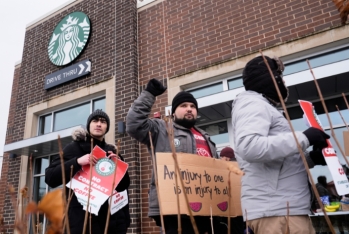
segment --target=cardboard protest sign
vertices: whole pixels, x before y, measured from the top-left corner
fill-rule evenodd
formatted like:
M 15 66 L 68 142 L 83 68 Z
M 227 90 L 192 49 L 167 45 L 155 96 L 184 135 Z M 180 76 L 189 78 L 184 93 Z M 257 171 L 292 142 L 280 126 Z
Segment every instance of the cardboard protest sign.
M 115 158 L 110 158 L 110 159 L 106 157 L 106 152 L 96 145 L 91 153 L 98 159 L 97 164 L 90 168 L 90 165 L 84 165 L 80 171 L 76 173 L 72 179 L 72 181 L 67 183 L 66 186 L 71 188 L 74 192 L 78 200 L 83 206 L 85 211 L 87 204 L 89 191 L 90 175 L 90 170 L 92 170 L 91 184 L 90 191 L 89 211 L 97 216 L 101 205 L 110 197 L 111 191 L 115 189 L 125 174 L 128 168 L 128 164 L 122 161 Z M 115 179 L 115 185 L 112 189 L 113 176 L 116 168 Z
M 349 182 L 344 171 L 342 166 L 339 161 L 335 151 L 332 146 L 331 141 L 327 139 L 328 146 L 322 150 L 323 155 L 326 161 L 328 167 L 331 174 L 338 194 L 340 195 L 344 195 L 349 193 Z M 320 122 L 314 110 L 312 103 L 307 101 L 299 100 L 301 107 L 310 126 L 323 130 Z
M 127 190 L 125 190 L 121 192 L 114 191 L 116 192 L 109 198 L 109 203 L 111 198 L 112 200 L 110 204 L 111 208 L 110 210 L 111 214 L 112 215 L 128 204 L 128 199 Z
M 204 157 L 193 154 L 177 153 L 177 158 L 180 170 L 180 174 L 184 183 L 184 189 L 181 185 L 178 177 L 178 188 L 175 187 L 175 170 L 174 161 L 172 157 L 172 153 L 158 153 L 156 155 L 158 180 L 161 206 L 163 215 L 177 214 L 177 193 L 179 194 L 180 202 L 180 213 L 190 215 L 185 202 L 184 193 L 186 193 L 188 197 L 190 208 L 194 216 L 195 215 L 210 216 L 210 209 L 212 206 L 212 216 L 228 216 L 230 208 L 230 216 L 237 216 L 242 215 L 240 195 L 241 193 L 241 178 L 242 177 L 230 172 L 231 195 L 231 203 L 229 203 L 229 190 L 228 181 L 229 173 L 228 166 L 235 163 L 238 168 L 237 162 L 229 162 L 218 159 Z

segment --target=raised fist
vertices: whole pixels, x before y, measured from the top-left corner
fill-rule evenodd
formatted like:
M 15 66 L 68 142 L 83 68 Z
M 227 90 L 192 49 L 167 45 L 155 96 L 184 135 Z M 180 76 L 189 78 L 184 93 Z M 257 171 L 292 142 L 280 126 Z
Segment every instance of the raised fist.
M 161 82 L 156 79 L 151 79 L 148 83 L 146 88 L 144 89 L 149 92 L 155 96 L 158 96 L 162 94 L 166 91 L 167 87 L 164 86 Z

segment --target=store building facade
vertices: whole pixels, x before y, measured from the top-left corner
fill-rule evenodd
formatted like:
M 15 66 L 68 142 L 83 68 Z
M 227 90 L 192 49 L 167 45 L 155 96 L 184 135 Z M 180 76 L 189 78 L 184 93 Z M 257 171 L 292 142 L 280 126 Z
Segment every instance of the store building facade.
M 127 135 L 124 128 L 125 117 L 130 106 L 151 78 L 157 78 L 168 86 L 168 91 L 157 99 L 153 111 L 165 115 L 175 94 L 181 90 L 187 90 L 197 98 L 199 107 L 198 125 L 211 134 L 219 150 L 228 145 L 233 146 L 230 121 L 231 103 L 238 94 L 244 90 L 241 76 L 243 67 L 249 60 L 258 55 L 259 48 L 267 55 L 280 57 L 286 66 L 284 79 L 290 90 L 290 97 L 287 104 L 295 130 L 306 129 L 297 100 L 301 99 L 313 102 L 326 130 L 329 129 L 310 73 L 304 60 L 309 59 L 318 80 L 342 144 L 341 132 L 345 126 L 337 114 L 335 104 L 341 109 L 344 117 L 349 119 L 349 114 L 341 94 L 349 95 L 349 24 L 341 26 L 338 11 L 330 0 L 317 2 L 289 0 L 285 1 L 243 1 L 223 0 L 213 1 L 125 0 L 119 1 L 71 0 L 64 6 L 27 26 L 22 60 L 15 67 L 0 186 L 0 207 L 4 218 L 6 233 L 13 232 L 15 215 L 7 185 L 14 185 L 19 201 L 21 188 L 28 186 L 34 200 L 39 201 L 43 195 L 51 189 L 44 182 L 44 170 L 49 165 L 51 158 L 58 154 L 57 135 L 61 137 L 63 146 L 71 141 L 70 132 L 79 125 L 85 125 L 86 118 L 95 109 L 103 109 L 111 118 L 111 129 L 105 138 L 107 142 L 115 143 L 121 140 L 121 152 L 128 164 L 131 178 L 130 194 L 130 210 L 132 221 L 129 233 L 159 233 L 159 229 L 148 216 L 148 193 L 152 167 L 151 159 L 146 148 Z M 64 56 L 59 61 L 58 50 L 59 34 L 73 24 L 78 25 L 89 39 L 81 38 L 76 58 L 70 60 Z M 70 19 L 64 18 L 75 12 L 83 12 L 90 21 L 77 20 L 74 14 Z M 74 79 L 61 83 L 57 81 L 77 75 Z M 62 24 L 58 27 L 59 33 L 55 29 L 63 19 Z M 20 203 L 19 209 L 27 204 Z M 43 226 L 46 220 L 42 217 Z

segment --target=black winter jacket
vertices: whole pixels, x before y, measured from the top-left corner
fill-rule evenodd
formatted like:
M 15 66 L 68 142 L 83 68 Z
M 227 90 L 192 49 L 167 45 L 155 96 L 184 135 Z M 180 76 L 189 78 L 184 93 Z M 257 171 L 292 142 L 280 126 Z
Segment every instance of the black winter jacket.
M 82 156 L 91 152 L 91 139 L 87 134 L 86 139 L 77 139 L 66 146 L 63 151 L 65 174 L 66 182 L 69 182 L 71 166 L 73 166 L 73 176 L 82 168 L 77 162 L 77 159 Z M 70 203 L 68 214 L 71 234 L 81 234 L 83 230 L 85 211 L 82 206 L 78 201 L 74 194 Z M 118 234 L 122 234 L 126 233 L 130 223 L 129 206 L 127 205 L 110 217 L 108 233 Z M 45 172 L 45 182 L 52 188 L 62 185 L 62 175 L 60 157 L 58 156 L 53 159 L 50 165 Z M 108 199 L 101 207 L 98 213 L 98 217 L 92 214 L 92 234 L 103 234 L 107 217 L 108 209 Z M 130 179 L 128 171 L 115 189 L 120 192 L 128 188 L 130 184 Z M 94 138 L 94 146 L 97 145 L 107 152 L 112 151 L 116 153 L 115 147 L 106 143 L 105 141 L 99 141 Z M 66 194 L 68 198 L 69 188 L 66 187 Z M 89 234 L 89 223 L 86 230 Z M 122 160 L 124 159 L 119 155 Z

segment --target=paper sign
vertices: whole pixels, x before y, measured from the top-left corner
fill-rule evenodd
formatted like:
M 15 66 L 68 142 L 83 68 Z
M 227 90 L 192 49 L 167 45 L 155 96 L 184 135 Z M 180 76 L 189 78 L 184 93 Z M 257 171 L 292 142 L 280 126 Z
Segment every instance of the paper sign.
M 89 211 L 97 216 L 101 205 L 108 199 L 111 194 L 111 191 L 115 189 L 125 174 L 128 168 L 128 164 L 114 157 L 110 159 L 106 157 L 106 152 L 99 147 L 95 146 L 92 153 L 98 160 L 96 164 L 92 168 L 91 186 L 89 190 L 90 177 L 90 165 L 84 165 L 81 170 L 76 173 L 72 179 L 72 181 L 67 183 L 66 186 L 71 188 L 74 192 L 78 200 L 85 210 L 87 205 L 89 191 L 90 192 Z M 115 185 L 112 189 L 113 176 L 116 168 L 115 179 Z
M 344 195 L 349 193 L 349 183 L 345 173 L 342 166 L 339 161 L 335 151 L 332 146 L 330 139 L 327 139 L 328 146 L 322 150 L 323 155 L 326 161 L 328 167 L 331 174 L 338 194 L 340 195 Z M 307 101 L 299 100 L 300 105 L 310 126 L 323 130 L 320 122 L 314 110 L 312 103 Z
M 193 154 L 177 153 L 177 158 L 180 170 L 180 174 L 184 183 L 184 187 L 182 187 L 178 178 L 178 189 L 175 185 L 175 172 L 174 161 L 172 157 L 172 153 L 156 153 L 157 160 L 157 170 L 160 198 L 161 207 L 163 215 L 178 214 L 177 207 L 177 192 L 180 200 L 180 213 L 189 215 L 184 196 L 184 192 L 188 196 L 190 208 L 193 215 L 197 215 L 210 216 L 210 207 L 212 207 L 212 216 L 228 216 L 230 210 L 231 217 L 242 215 L 240 195 L 241 193 L 241 177 L 233 173 L 230 173 L 231 192 L 232 196 L 229 203 L 229 188 L 228 184 L 229 178 L 229 173 L 228 166 L 233 163 L 238 168 L 237 162 L 229 162 L 218 159 L 204 157 Z
M 125 190 L 121 192 L 115 192 L 111 198 L 112 200 L 110 204 L 111 204 L 111 210 L 110 208 L 111 215 L 112 215 L 128 204 L 128 199 L 127 190 Z M 110 199 L 109 197 L 109 201 L 110 203 Z

